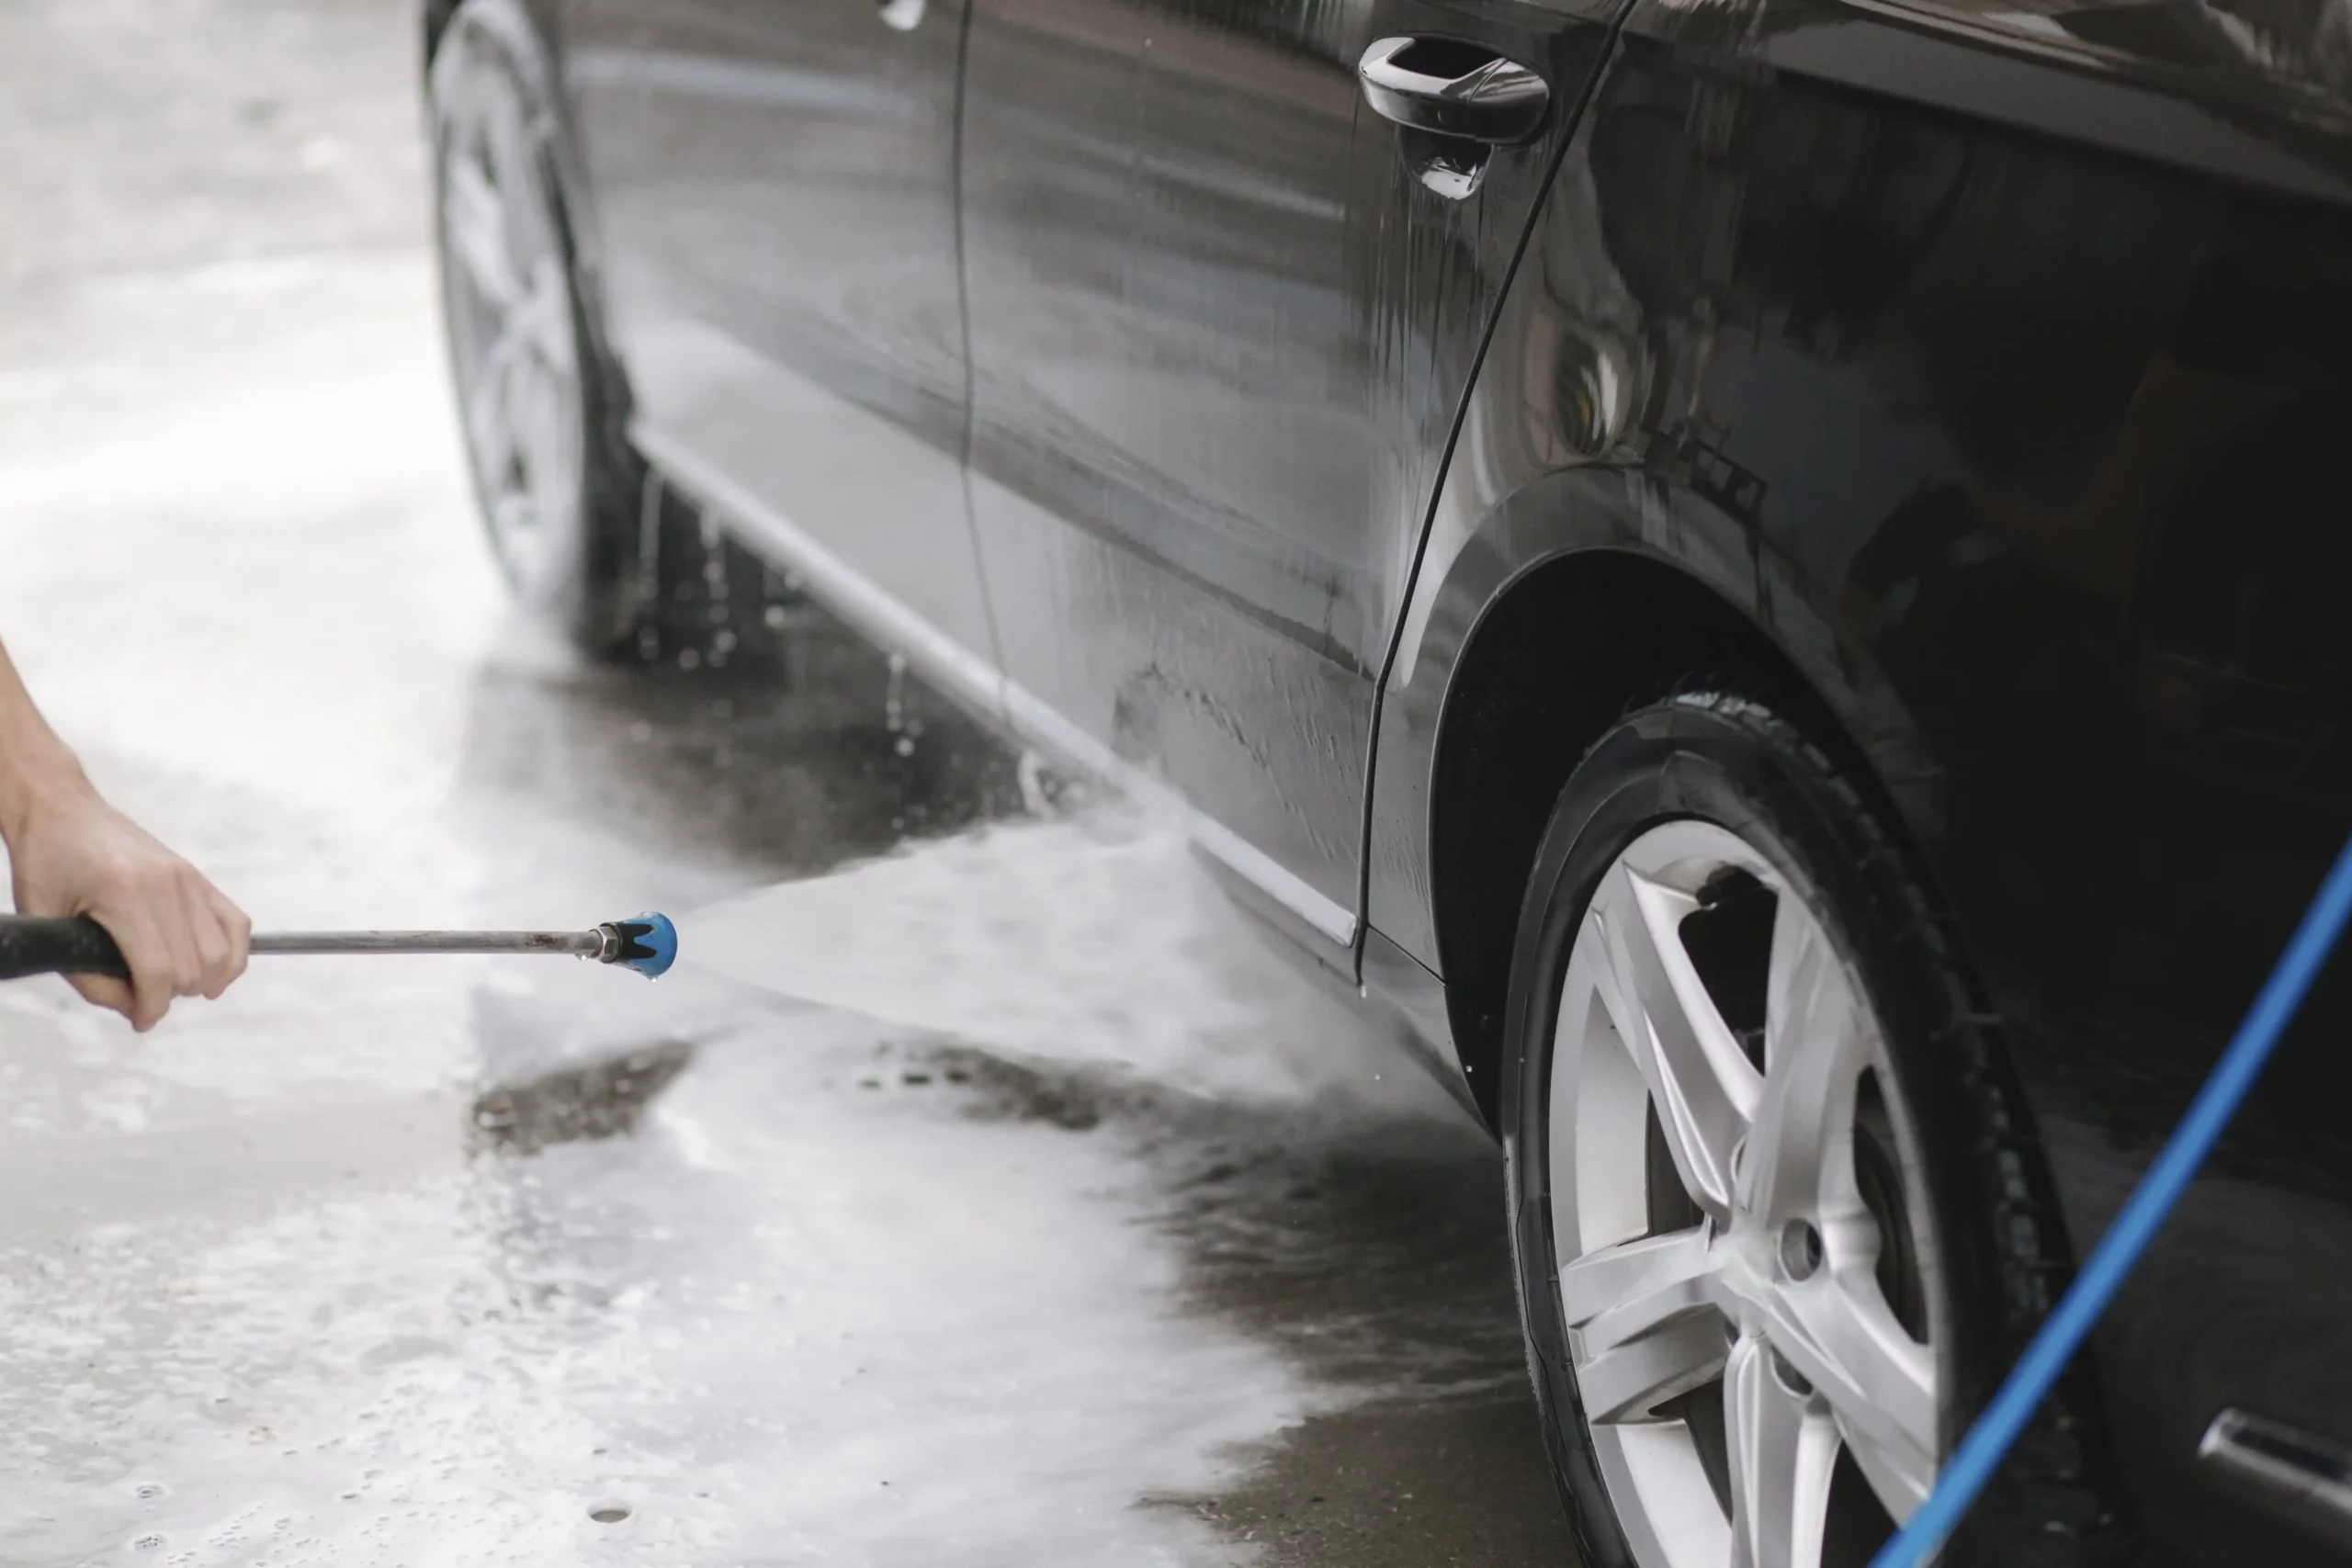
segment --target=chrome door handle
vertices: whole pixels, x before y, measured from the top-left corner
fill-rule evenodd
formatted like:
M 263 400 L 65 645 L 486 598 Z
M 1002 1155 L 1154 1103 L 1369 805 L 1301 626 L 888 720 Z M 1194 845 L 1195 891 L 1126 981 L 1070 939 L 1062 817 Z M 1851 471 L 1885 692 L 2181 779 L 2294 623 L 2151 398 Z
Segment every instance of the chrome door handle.
M 1451 39 L 1402 36 L 1377 39 L 1361 56 L 1358 70 L 1361 87 L 1369 105 L 1384 118 L 1410 129 L 1496 145 L 1523 141 L 1538 130 L 1548 104 L 1548 85 L 1535 71 L 1481 45 Z

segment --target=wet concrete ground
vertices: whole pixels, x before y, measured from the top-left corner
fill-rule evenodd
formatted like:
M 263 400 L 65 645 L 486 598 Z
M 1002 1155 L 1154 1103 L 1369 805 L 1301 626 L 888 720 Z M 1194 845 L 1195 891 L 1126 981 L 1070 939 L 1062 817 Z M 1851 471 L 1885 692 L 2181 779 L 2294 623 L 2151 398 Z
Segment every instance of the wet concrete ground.
M 1280 969 L 1200 887 L 1177 872 L 1154 924 L 1105 936 L 1076 976 L 1058 971 L 1068 1038 L 899 1027 L 684 969 L 659 987 L 566 962 L 279 960 L 143 1040 L 43 980 L 0 991 L 0 1563 L 240 1563 L 1557 1564 L 1568 1560 L 1524 1390 L 1491 1147 L 1399 1058 Z M 1023 823 L 1012 758 L 916 688 L 899 693 L 880 657 L 818 623 L 792 638 L 792 675 L 584 668 L 508 615 L 465 499 L 439 355 L 416 146 L 411 6 L 397 0 L 23 0 L 0 14 L 0 197 L 12 220 L 0 288 L 0 632 L 105 790 L 212 873 L 265 926 L 582 923 L 651 907 L 682 910 L 893 850 L 947 864 L 976 843 L 1021 850 L 1026 891 L 975 886 L 968 897 L 1016 921 L 1074 841 L 1120 826 Z M 1135 998 L 1191 993 L 1197 1008 L 1154 1003 L 1148 1054 L 1088 1021 Z

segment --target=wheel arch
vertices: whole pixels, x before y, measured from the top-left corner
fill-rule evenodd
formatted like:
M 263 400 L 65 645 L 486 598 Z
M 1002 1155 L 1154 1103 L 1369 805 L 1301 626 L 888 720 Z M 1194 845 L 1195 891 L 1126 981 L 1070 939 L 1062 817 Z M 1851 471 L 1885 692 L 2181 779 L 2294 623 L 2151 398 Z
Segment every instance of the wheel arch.
M 1864 651 L 1826 634 L 1792 575 L 1752 548 L 1749 536 L 1695 498 L 1664 495 L 1644 476 L 1590 470 L 1556 475 L 1499 507 L 1452 562 L 1429 622 L 1430 651 L 1440 664 L 1412 682 L 1436 712 L 1385 728 L 1398 739 L 1420 730 L 1427 920 L 1445 988 L 1447 1019 L 1470 1094 L 1492 1127 L 1498 1111 L 1498 1077 L 1511 953 L 1528 874 L 1559 792 L 1588 750 L 1625 712 L 1680 689 L 1704 684 L 1760 700 L 1786 716 L 1858 782 L 1930 887 L 1941 777 L 1923 758 L 1921 739 Z M 1657 525 L 1679 512 L 1682 527 Z

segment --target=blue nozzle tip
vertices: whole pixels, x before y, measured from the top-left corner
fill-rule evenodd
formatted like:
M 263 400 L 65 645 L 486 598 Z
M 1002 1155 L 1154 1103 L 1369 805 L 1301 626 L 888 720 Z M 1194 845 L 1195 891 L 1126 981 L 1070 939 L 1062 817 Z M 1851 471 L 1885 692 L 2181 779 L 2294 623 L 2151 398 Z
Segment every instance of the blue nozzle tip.
M 676 929 L 669 918 L 657 912 L 648 912 L 620 924 L 628 943 L 618 962 L 650 979 L 662 976 L 673 964 L 677 952 L 678 942 Z

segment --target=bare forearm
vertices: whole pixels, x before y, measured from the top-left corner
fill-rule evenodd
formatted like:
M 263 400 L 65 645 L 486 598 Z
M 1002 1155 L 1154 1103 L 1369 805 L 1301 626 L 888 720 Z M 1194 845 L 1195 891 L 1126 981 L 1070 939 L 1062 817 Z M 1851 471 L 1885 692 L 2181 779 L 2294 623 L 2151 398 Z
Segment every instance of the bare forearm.
M 131 976 L 129 982 L 104 976 L 71 975 L 68 981 L 89 1000 L 121 1012 L 143 1032 L 160 1020 L 175 996 L 218 996 L 244 968 L 249 926 L 241 910 L 191 866 L 100 798 L 75 758 L 40 713 L 4 649 L 0 649 L 0 834 L 7 844 L 16 908 L 22 913 L 52 916 L 88 915 L 106 927 L 121 949 Z
M 61 796 L 89 793 L 90 786 L 76 759 L 45 720 L 23 682 L 4 646 L 0 646 L 0 835 L 13 847 L 43 806 L 56 804 Z

